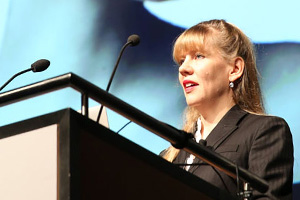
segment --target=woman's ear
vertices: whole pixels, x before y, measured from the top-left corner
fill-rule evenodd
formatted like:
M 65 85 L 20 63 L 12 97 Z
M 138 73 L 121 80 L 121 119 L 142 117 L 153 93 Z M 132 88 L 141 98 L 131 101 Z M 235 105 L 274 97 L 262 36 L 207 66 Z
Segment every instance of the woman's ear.
M 230 72 L 229 76 L 229 80 L 230 82 L 234 82 L 240 78 L 243 74 L 245 65 L 243 58 L 239 57 L 235 57 L 237 58 L 234 58 L 232 66 L 232 70 Z

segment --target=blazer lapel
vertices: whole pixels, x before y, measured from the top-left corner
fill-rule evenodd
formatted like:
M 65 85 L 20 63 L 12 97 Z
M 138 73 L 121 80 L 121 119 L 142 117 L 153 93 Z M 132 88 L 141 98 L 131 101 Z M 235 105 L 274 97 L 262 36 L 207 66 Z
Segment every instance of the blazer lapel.
M 238 125 L 241 119 L 248 113 L 240 109 L 238 105 L 235 105 L 230 109 L 217 125 L 212 131 L 207 138 L 207 146 L 211 146 L 214 150 L 218 148 L 222 143 L 227 138 L 238 128 Z
M 238 105 L 235 105 L 228 111 L 218 124 L 212 131 L 209 135 L 206 140 L 207 142 L 207 147 L 212 149 L 213 150 L 217 149 L 222 143 L 224 141 L 237 129 L 238 129 L 238 125 L 239 123 L 248 113 L 240 109 Z M 206 165 L 208 164 L 196 157 L 194 161 L 194 166 L 191 166 L 189 171 L 192 173 L 198 169 L 201 165 Z

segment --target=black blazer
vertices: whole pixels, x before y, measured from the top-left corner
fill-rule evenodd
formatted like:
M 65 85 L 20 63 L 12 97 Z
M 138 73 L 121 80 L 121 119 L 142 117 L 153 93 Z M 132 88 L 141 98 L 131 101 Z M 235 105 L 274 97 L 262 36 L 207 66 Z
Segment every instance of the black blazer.
M 214 151 L 236 163 L 240 166 L 246 169 L 264 179 L 269 183 L 269 190 L 264 195 L 254 190 L 253 195 L 254 199 L 292 199 L 293 169 L 293 161 L 294 163 L 292 136 L 289 128 L 286 122 L 281 118 L 273 116 L 254 115 L 241 110 L 238 106 L 234 106 L 221 120 L 218 124 L 212 131 L 207 138 L 207 146 L 211 147 Z M 193 163 L 199 163 L 199 165 L 190 167 L 189 171 L 195 175 L 220 188 L 226 190 L 236 196 L 237 189 L 236 184 L 236 180 L 196 158 Z M 185 163 L 186 158 L 190 155 L 182 149 L 173 162 L 174 163 Z

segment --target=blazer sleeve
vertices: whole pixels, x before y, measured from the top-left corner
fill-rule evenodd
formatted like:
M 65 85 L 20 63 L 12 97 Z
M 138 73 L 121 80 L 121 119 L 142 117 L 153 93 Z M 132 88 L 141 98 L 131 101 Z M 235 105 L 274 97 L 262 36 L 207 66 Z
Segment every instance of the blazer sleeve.
M 249 155 L 249 161 L 248 159 L 249 166 L 249 170 L 264 179 L 269 183 L 269 190 L 264 194 L 259 193 L 255 191 L 253 193 L 253 199 L 278 199 L 282 200 L 287 199 L 292 199 L 293 170 L 293 165 L 294 161 L 292 136 L 288 125 L 282 118 L 269 116 L 264 119 L 267 121 L 261 122 L 262 124 L 254 136 Z

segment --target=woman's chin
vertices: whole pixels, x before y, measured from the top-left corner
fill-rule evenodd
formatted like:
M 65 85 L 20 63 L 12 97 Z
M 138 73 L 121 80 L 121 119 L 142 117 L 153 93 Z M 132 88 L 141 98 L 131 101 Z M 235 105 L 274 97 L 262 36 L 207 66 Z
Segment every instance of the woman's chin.
M 197 107 L 202 104 L 196 101 L 186 101 L 187 105 L 190 107 Z

